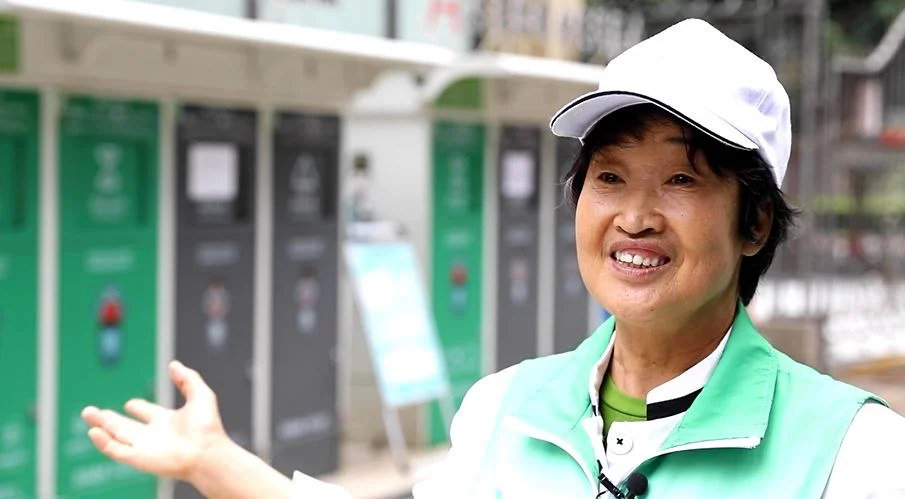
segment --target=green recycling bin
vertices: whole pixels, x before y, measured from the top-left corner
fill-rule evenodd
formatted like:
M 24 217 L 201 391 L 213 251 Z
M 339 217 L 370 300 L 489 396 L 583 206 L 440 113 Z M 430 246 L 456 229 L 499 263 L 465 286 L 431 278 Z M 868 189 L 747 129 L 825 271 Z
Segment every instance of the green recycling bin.
M 455 408 L 460 405 L 466 392 L 482 375 L 481 357 L 483 242 L 483 207 L 485 140 L 485 125 L 447 121 L 434 123 L 432 137 L 432 162 L 433 174 L 431 295 L 433 311 L 446 360 Z M 435 403 L 431 407 L 430 441 L 435 443 L 447 440 L 447 429 L 441 415 L 439 404 Z
M 0 384 L 4 399 L 0 406 L 0 497 L 20 499 L 36 497 L 36 419 L 37 387 L 38 225 L 38 203 L 39 99 L 36 93 L 21 91 L 0 91 Z
M 59 135 L 59 351 L 57 441 L 57 493 L 60 497 L 149 499 L 156 495 L 156 480 L 110 460 L 93 448 L 79 413 L 86 403 L 118 409 L 132 396 L 153 399 L 155 382 L 157 237 L 158 107 L 151 103 L 74 96 L 62 99 Z

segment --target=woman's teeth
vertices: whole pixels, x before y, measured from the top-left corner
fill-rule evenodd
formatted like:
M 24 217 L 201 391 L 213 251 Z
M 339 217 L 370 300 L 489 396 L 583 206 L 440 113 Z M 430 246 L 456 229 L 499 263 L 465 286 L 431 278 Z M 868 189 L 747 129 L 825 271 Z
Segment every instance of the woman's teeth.
M 620 262 L 641 268 L 642 267 L 657 267 L 663 264 L 667 263 L 668 259 L 664 257 L 660 257 L 646 258 L 639 255 L 623 251 L 618 251 L 614 253 L 615 259 Z

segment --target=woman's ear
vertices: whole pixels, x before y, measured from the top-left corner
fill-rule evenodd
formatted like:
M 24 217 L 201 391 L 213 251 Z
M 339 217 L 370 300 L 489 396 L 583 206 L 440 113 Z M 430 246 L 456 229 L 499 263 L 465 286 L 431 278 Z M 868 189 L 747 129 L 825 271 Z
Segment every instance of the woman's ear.
M 769 236 L 772 225 L 773 215 L 772 204 L 766 203 L 758 207 L 756 219 L 748 222 L 754 222 L 751 228 L 751 238 L 742 244 L 742 254 L 749 257 L 757 254 L 766 242 Z

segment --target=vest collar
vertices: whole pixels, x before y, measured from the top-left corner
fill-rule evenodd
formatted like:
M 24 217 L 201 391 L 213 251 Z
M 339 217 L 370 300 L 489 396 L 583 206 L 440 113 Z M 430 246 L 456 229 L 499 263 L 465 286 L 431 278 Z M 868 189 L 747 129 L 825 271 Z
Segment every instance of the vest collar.
M 766 432 L 773 403 L 778 370 L 778 362 L 774 349 L 756 330 L 743 306 L 740 302 L 737 307 L 737 314 L 725 350 L 710 379 L 683 418 L 663 444 L 664 449 L 718 440 L 763 438 Z
M 728 338 L 731 334 L 731 327 L 723 337 L 715 350 L 699 362 L 674 378 L 652 389 L 647 395 L 646 400 L 648 411 L 648 419 L 662 418 L 685 412 L 709 379 L 724 351 Z M 589 382 L 589 394 L 592 406 L 592 412 L 595 416 L 600 414 L 600 394 L 602 384 L 612 358 L 615 340 L 619 331 L 614 331 L 611 336 L 603 355 L 591 370 Z M 667 408 L 676 407 L 675 411 Z
M 710 378 L 694 402 L 661 446 L 664 451 L 689 446 L 702 449 L 709 442 L 719 443 L 720 447 L 731 446 L 726 443 L 738 439 L 744 439 L 748 448 L 752 440 L 761 440 L 765 434 L 772 405 L 778 367 L 778 363 L 772 347 L 756 330 L 743 306 L 739 303 L 736 316 L 725 349 Z M 573 448 L 585 462 L 594 462 L 594 451 L 581 424 L 582 420 L 592 416 L 591 398 L 587 389 L 589 374 L 606 349 L 613 334 L 615 320 L 612 316 L 575 350 L 569 353 L 556 364 L 563 367 L 554 372 L 540 368 L 537 376 L 530 377 L 537 387 L 512 414 L 514 418 L 541 431 L 561 438 Z

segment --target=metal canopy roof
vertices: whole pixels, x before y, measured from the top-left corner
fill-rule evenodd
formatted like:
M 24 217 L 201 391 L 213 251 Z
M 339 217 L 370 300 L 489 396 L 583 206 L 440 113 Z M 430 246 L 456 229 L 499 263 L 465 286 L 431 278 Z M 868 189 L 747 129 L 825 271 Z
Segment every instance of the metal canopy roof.
M 426 85 L 425 92 L 428 100 L 434 100 L 447 88 L 457 81 L 468 78 L 498 79 L 507 78 L 524 79 L 586 87 L 597 87 L 601 74 L 602 66 L 555 59 L 533 57 L 512 54 L 492 53 L 482 53 L 462 58 L 455 63 L 432 74 Z
M 436 67 L 448 64 L 456 56 L 451 50 L 426 44 L 392 40 L 362 35 L 233 17 L 131 0 L 0 0 L 0 12 L 7 12 L 23 17 L 61 19 L 155 32 L 181 39 L 233 43 L 238 42 L 262 46 L 381 61 L 390 66 Z

